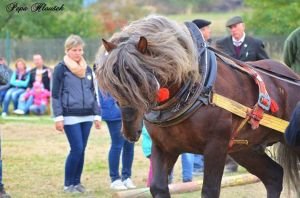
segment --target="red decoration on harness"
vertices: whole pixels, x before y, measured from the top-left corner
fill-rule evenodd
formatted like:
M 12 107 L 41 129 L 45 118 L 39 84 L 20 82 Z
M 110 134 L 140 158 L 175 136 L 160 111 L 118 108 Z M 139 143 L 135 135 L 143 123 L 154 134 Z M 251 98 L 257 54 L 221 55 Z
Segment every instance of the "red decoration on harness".
M 279 107 L 275 100 L 271 99 L 271 103 L 270 108 L 271 112 L 274 113 L 278 111 L 279 109 Z
M 156 98 L 157 102 L 163 102 L 169 99 L 170 94 L 168 88 L 160 88 L 157 93 L 157 97 Z
M 261 101 L 262 104 L 266 106 L 268 105 L 268 100 L 264 98 L 262 98 Z
M 257 103 L 249 114 L 248 114 L 250 117 L 249 123 L 250 123 L 253 130 L 258 128 L 259 127 L 259 123 L 260 121 L 263 117 L 264 111 Z

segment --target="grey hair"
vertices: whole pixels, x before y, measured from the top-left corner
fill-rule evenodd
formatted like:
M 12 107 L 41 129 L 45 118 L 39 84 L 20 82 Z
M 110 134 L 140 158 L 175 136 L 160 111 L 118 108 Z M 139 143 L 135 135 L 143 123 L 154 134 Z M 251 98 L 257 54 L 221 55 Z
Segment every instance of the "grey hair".
M 179 85 L 188 79 L 194 82 L 200 79 L 200 75 L 198 70 L 197 53 L 195 45 L 189 32 L 186 27 L 168 19 L 162 16 L 148 16 L 148 17 L 132 22 L 120 32 L 114 34 L 109 41 L 118 46 L 110 52 L 106 52 L 105 48 L 102 46 L 99 50 L 96 61 L 97 66 L 96 73 L 100 88 L 110 93 L 119 101 L 128 105 L 135 106 L 142 110 L 148 110 L 156 98 L 156 92 L 158 88 L 156 78 L 162 87 L 169 85 Z M 141 36 L 144 36 L 148 42 L 147 52 L 144 54 L 139 51 L 136 46 Z

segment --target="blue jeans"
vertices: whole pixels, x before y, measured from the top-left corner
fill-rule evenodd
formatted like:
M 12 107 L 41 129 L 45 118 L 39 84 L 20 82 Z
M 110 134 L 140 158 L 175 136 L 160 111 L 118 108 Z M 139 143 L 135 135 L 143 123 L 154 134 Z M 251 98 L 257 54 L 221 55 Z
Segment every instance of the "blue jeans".
M 181 154 L 182 172 L 182 181 L 184 182 L 188 182 L 192 181 L 193 173 L 192 175 L 193 170 L 194 154 L 188 153 L 185 153 Z M 173 181 L 173 173 L 174 167 L 168 177 L 168 182 L 170 185 Z
M 83 168 L 84 162 L 84 158 L 85 150 L 90 132 L 91 126 L 92 126 L 92 122 L 81 122 L 83 123 L 79 123 L 71 125 L 65 125 L 64 127 L 65 133 L 69 142 L 71 150 L 66 160 L 65 169 L 65 180 L 64 184 L 65 186 L 76 185 L 80 183 L 81 176 Z
M 20 95 L 18 102 L 18 108 L 16 108 L 22 110 L 26 113 L 30 112 L 29 111 L 30 106 L 33 104 L 34 97 L 32 95 L 27 98 L 27 100 L 25 100 L 23 99 L 25 94 L 27 93 L 24 93 Z
M 1 90 L 0 93 L 0 104 L 2 107 L 2 103 L 4 99 L 5 95 L 7 91 L 7 89 L 3 89 L 5 90 Z
M 192 176 L 193 168 L 194 158 L 194 154 L 190 153 L 184 153 L 181 155 L 182 169 L 182 181 L 184 182 L 188 182 L 192 181 L 192 180 L 193 174 Z
M 120 120 L 116 120 L 118 121 L 106 121 L 109 131 L 111 139 L 111 145 L 108 158 L 109 164 L 109 174 L 111 178 L 112 183 L 113 182 L 118 179 L 126 180 L 126 179 L 131 177 L 131 172 L 134 154 L 134 143 L 131 143 L 125 139 L 121 133 L 121 128 L 122 124 Z M 122 150 L 122 171 L 121 173 L 122 177 L 120 177 L 119 170 L 121 152 Z
M 45 114 L 45 113 L 47 106 L 44 104 L 40 104 L 42 105 L 31 105 L 29 109 L 30 111 L 31 112 L 37 115 L 41 115 Z
M 18 102 L 19 96 L 26 90 L 22 88 L 11 88 L 6 92 L 3 103 L 3 107 L 2 112 L 8 113 L 6 112 L 8 112 L 9 104 L 11 100 L 13 101 L 14 109 L 17 109 Z
M 203 155 L 197 154 L 195 154 L 194 157 L 194 172 L 198 172 L 196 171 L 202 172 L 204 168 Z

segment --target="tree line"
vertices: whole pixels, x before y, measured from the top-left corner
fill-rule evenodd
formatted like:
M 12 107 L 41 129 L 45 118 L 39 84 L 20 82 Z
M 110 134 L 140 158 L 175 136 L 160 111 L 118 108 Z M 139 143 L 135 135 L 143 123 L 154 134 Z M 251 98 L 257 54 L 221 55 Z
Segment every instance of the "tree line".
M 108 36 L 119 29 L 130 21 L 138 19 L 151 13 L 157 13 L 165 15 L 170 14 L 185 13 L 189 12 L 196 13 L 205 11 L 224 12 L 229 9 L 242 8 L 246 10 L 244 15 L 247 27 L 257 34 L 262 35 L 286 35 L 296 28 L 300 26 L 300 0 L 264 0 L 260 1 L 252 0 L 213 0 L 209 1 L 203 0 L 116 0 L 98 0 L 86 7 L 83 7 L 83 0 L 74 0 L 70 1 L 64 0 L 41 0 L 39 4 L 35 1 L 21 0 L 16 1 L 6 0 L 1 0 L 0 5 L 0 37 L 4 38 L 7 33 L 13 38 L 23 39 L 26 38 L 64 38 L 70 34 L 75 33 L 86 38 L 94 38 L 102 36 Z

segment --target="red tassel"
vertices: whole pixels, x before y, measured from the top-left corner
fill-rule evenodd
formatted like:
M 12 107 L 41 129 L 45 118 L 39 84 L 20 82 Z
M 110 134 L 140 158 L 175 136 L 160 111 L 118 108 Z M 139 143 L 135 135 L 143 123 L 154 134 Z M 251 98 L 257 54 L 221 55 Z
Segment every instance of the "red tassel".
M 272 113 L 274 113 L 278 111 L 279 109 L 279 107 L 275 100 L 271 99 L 271 103 L 270 108 Z
M 169 94 L 170 94 L 168 89 L 166 88 L 160 88 L 157 93 L 157 95 L 156 99 L 158 102 L 162 102 L 168 100 L 169 98 Z

